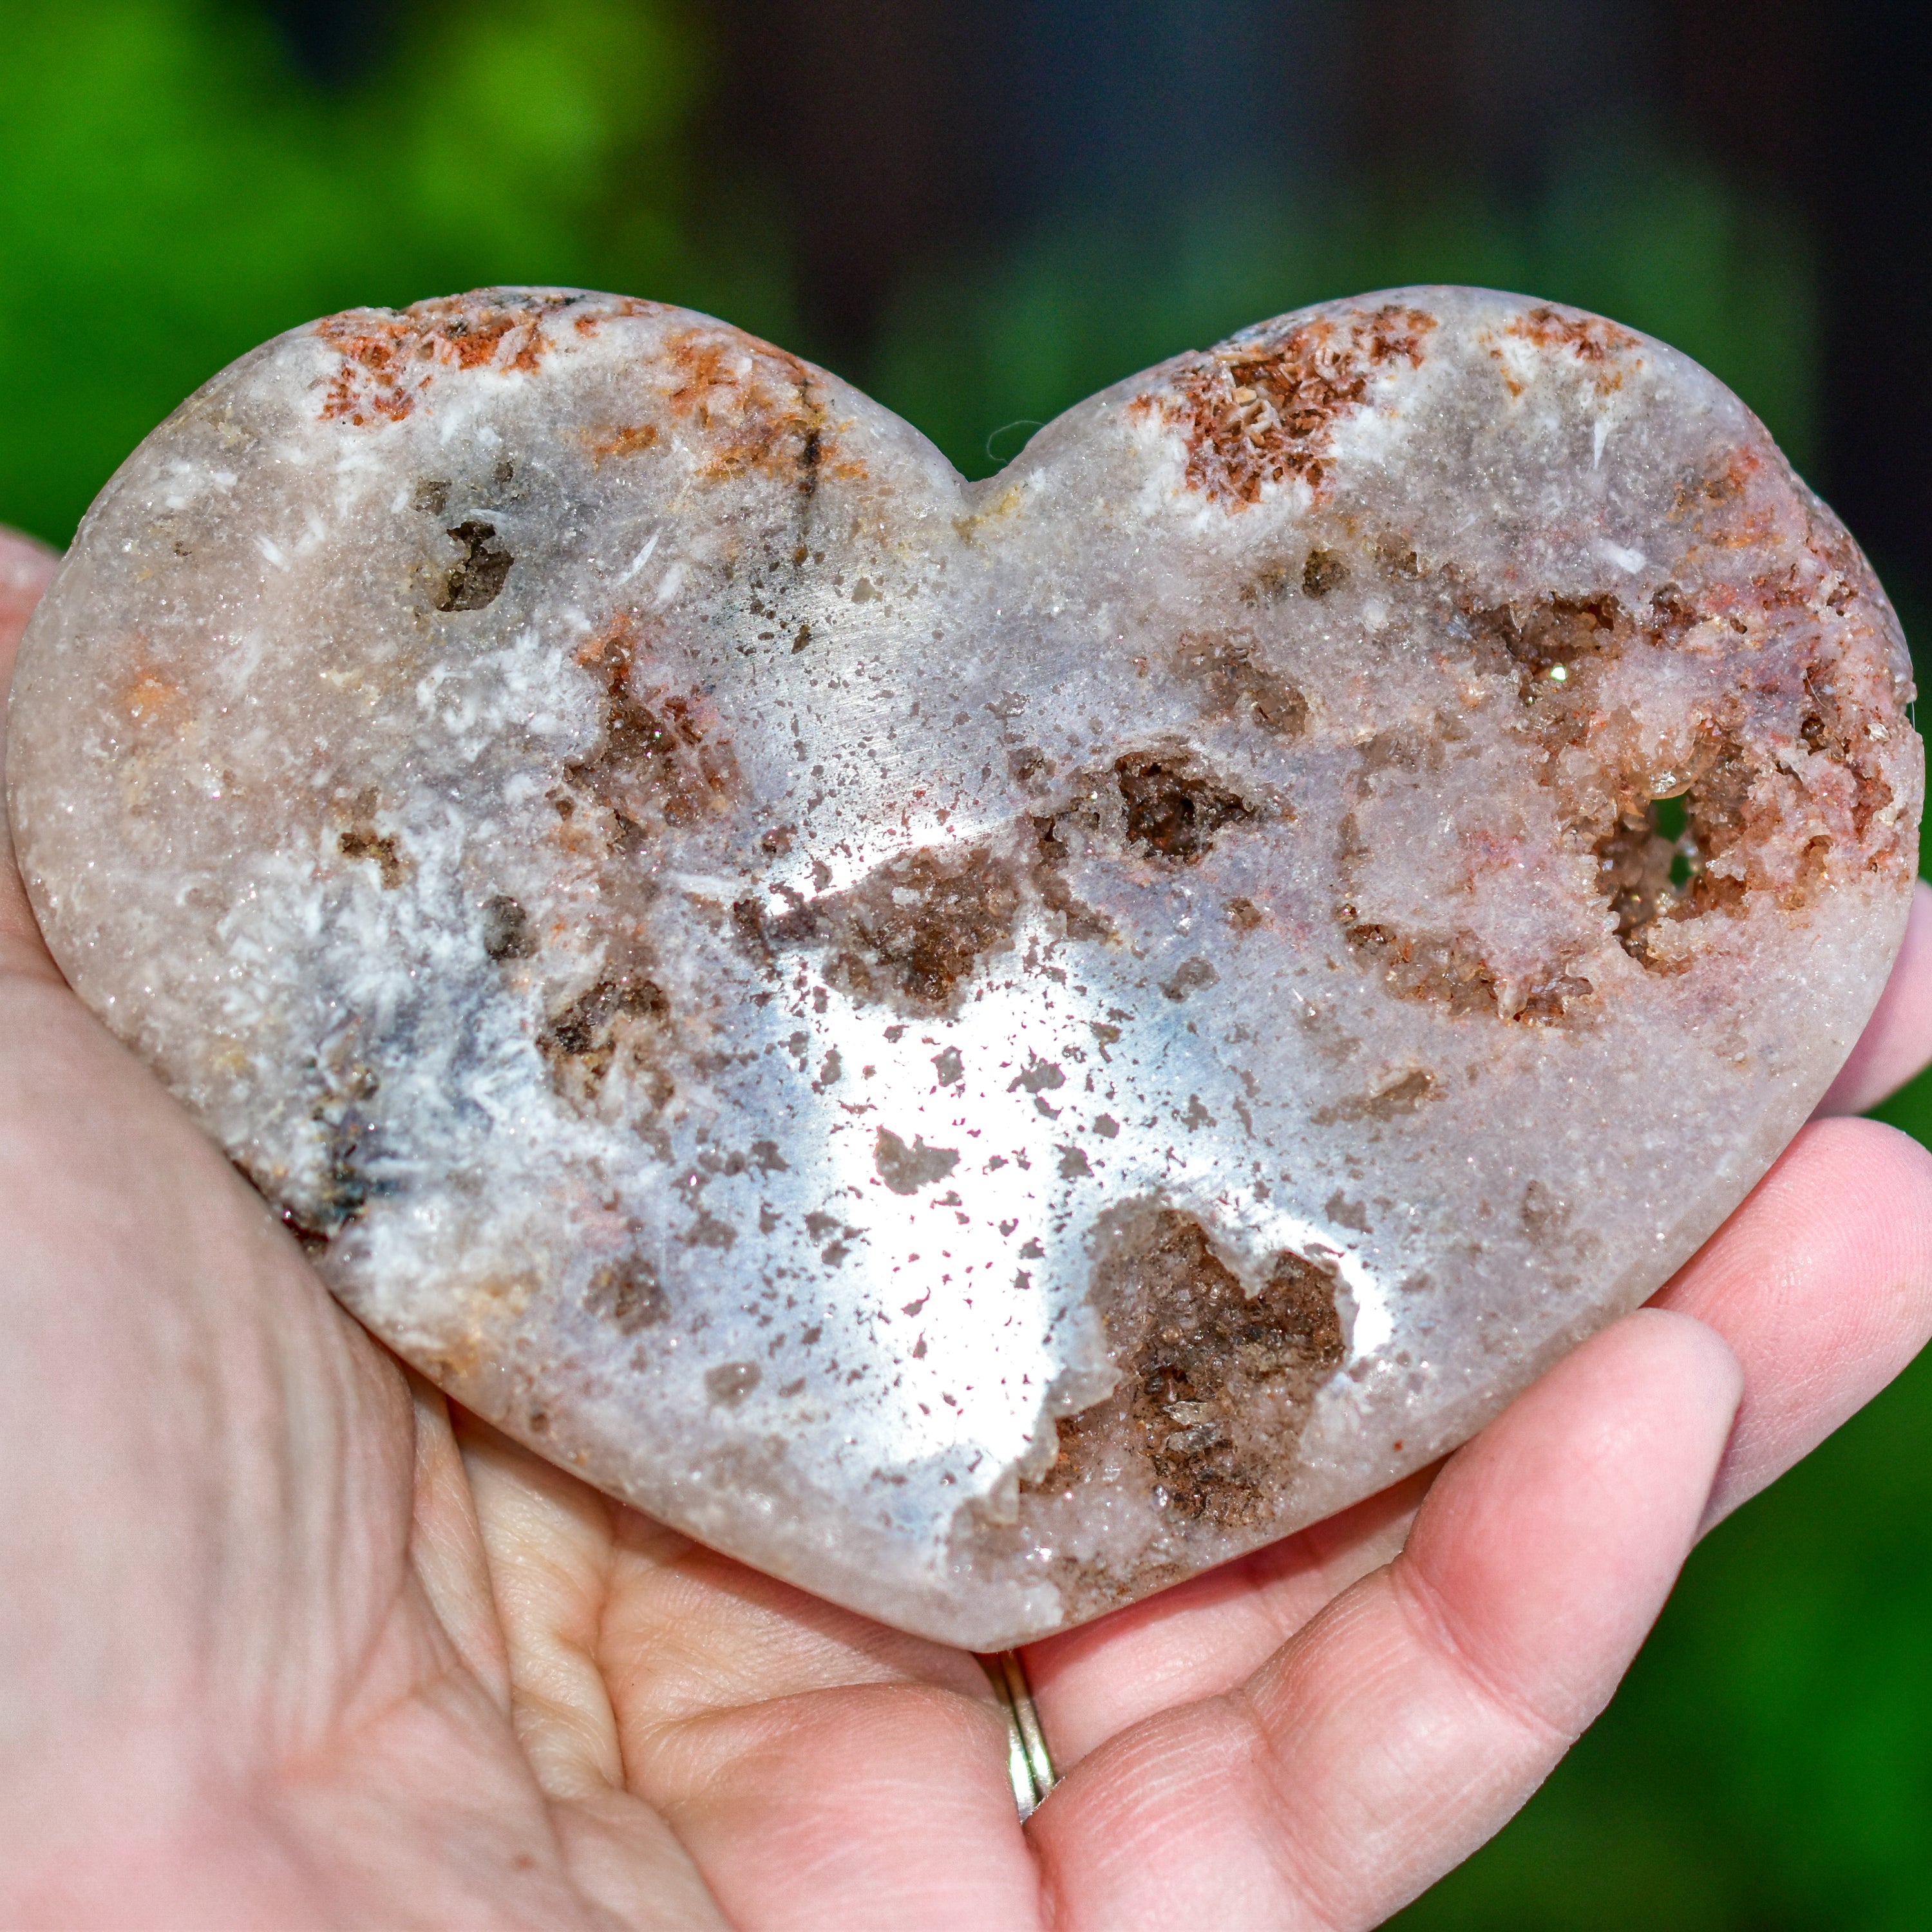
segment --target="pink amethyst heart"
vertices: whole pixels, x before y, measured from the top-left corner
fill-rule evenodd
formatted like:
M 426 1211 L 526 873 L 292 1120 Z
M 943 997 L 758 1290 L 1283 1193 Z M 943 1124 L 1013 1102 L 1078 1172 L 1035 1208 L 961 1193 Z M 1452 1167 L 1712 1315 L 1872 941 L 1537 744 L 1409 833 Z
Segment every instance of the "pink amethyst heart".
M 1427 287 L 1305 310 L 1114 386 L 1048 426 L 1000 476 L 968 484 L 915 430 L 831 376 L 706 317 L 609 296 L 508 290 L 338 316 L 282 336 L 219 375 L 143 443 L 103 494 L 29 631 L 12 704 L 10 812 L 34 903 L 62 969 L 275 1204 L 347 1306 L 454 1396 L 550 1458 L 708 1544 L 892 1624 L 986 1651 L 1064 1628 L 1318 1519 L 1443 1454 L 1579 1340 L 1652 1292 L 1734 1208 L 1807 1115 L 1875 1003 L 1906 913 L 1923 778 L 1901 635 L 1860 553 L 1734 397 L 1678 353 L 1597 318 L 1502 294 Z

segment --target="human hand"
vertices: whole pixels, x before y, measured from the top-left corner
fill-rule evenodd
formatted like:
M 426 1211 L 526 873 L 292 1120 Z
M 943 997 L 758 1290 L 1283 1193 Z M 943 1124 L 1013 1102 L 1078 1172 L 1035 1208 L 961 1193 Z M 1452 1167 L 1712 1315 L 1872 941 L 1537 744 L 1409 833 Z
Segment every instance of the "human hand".
M 1313 1529 L 1027 1652 L 1038 1706 L 1063 1780 L 1023 1828 L 1008 1784 L 1005 1718 L 975 1659 L 872 1624 L 724 1559 L 607 1500 L 448 1406 L 338 1310 L 262 1202 L 61 982 L 8 860 L 0 862 L 0 1388 L 8 1446 L 0 1532 L 0 1922 L 14 1925 L 492 1924 L 897 1928 L 1356 1927 L 1376 1924 L 1498 1828 L 1609 1699 L 1697 1535 L 1809 1450 L 1900 1370 L 1932 1328 L 1932 1156 L 1875 1123 L 1821 1118 L 1654 1304 L 1579 1348 L 1448 1462 Z M 1932 1053 L 1932 898 L 1923 886 L 1894 986 L 1827 1107 L 1865 1106 Z M 0 670 L 48 566 L 0 542 Z

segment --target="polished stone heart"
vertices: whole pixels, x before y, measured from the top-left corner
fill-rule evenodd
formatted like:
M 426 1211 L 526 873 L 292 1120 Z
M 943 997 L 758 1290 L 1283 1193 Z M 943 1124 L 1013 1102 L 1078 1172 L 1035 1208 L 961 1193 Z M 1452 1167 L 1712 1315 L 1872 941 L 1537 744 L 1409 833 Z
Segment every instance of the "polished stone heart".
M 1580 1338 L 1651 1293 L 1735 1206 L 1815 1103 L 1876 998 L 1905 917 L 1923 777 L 1904 646 L 1868 567 L 1740 403 L 1681 355 L 1598 319 L 1493 293 L 1423 288 L 1305 310 L 1114 387 L 1048 426 L 1002 475 L 969 485 L 911 428 L 827 374 L 705 317 L 610 296 L 508 290 L 332 319 L 276 340 L 216 378 L 137 450 L 98 502 L 28 634 L 12 708 L 11 813 L 35 908 L 64 970 L 279 1208 L 341 1299 L 446 1389 L 548 1456 L 718 1548 L 902 1627 L 988 1650 L 1075 1623 L 1321 1517 L 1442 1454 Z

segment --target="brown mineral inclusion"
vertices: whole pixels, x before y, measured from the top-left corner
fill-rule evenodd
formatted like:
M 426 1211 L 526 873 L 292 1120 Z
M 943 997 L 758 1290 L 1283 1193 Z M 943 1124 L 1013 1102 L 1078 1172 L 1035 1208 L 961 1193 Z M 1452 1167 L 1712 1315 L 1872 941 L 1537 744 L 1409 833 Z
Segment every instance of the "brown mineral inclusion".
M 1114 386 L 1046 428 L 1002 475 L 968 485 L 909 427 L 824 372 L 702 316 L 610 296 L 511 289 L 333 318 L 269 343 L 203 388 L 138 450 L 98 501 L 28 634 L 12 706 L 10 808 L 35 908 L 68 976 L 274 1202 L 344 1301 L 446 1388 L 550 1457 L 716 1547 L 908 1629 L 992 1650 L 1072 1624 L 1316 1520 L 1442 1454 L 1578 1340 L 1654 1291 L 1756 1180 L 1824 1090 L 1883 984 L 1913 878 L 1923 770 L 1900 634 L 1860 553 L 1734 397 L 1676 352 L 1604 321 L 1509 296 L 1432 287 L 1304 310 Z

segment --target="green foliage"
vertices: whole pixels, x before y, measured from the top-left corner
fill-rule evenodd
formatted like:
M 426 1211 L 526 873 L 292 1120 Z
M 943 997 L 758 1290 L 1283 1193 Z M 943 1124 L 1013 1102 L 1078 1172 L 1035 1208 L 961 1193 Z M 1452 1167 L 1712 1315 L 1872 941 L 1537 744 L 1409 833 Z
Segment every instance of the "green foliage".
M 925 430 L 968 475 L 986 475 L 1014 453 L 1022 436 L 1010 426 L 1046 422 L 1096 388 L 1186 348 L 1205 346 L 1245 324 L 1323 298 L 1424 281 L 1463 282 L 1526 291 L 1601 311 L 1666 339 L 1706 364 L 1750 402 L 1801 468 L 1814 450 L 1814 308 L 1811 251 L 1796 218 L 1748 200 L 1717 174 L 1634 138 L 1612 147 L 1597 146 L 1558 169 L 1541 200 L 1524 212 L 1454 184 L 1378 193 L 1360 188 L 1316 203 L 1265 180 L 1229 188 L 1192 203 L 1150 212 L 1071 210 L 1004 257 L 932 263 L 904 290 L 872 372 L 875 393 Z
M 202 380 L 264 338 L 321 314 L 508 280 L 610 286 L 701 304 L 717 296 L 767 329 L 788 322 L 776 251 L 692 239 L 680 136 L 702 78 L 699 49 L 662 0 L 472 0 L 459 10 L 418 5 L 370 61 L 365 82 L 339 95 L 302 83 L 257 10 L 232 0 L 94 0 L 66 8 L 0 0 L 0 517 L 60 542 L 126 451 Z

